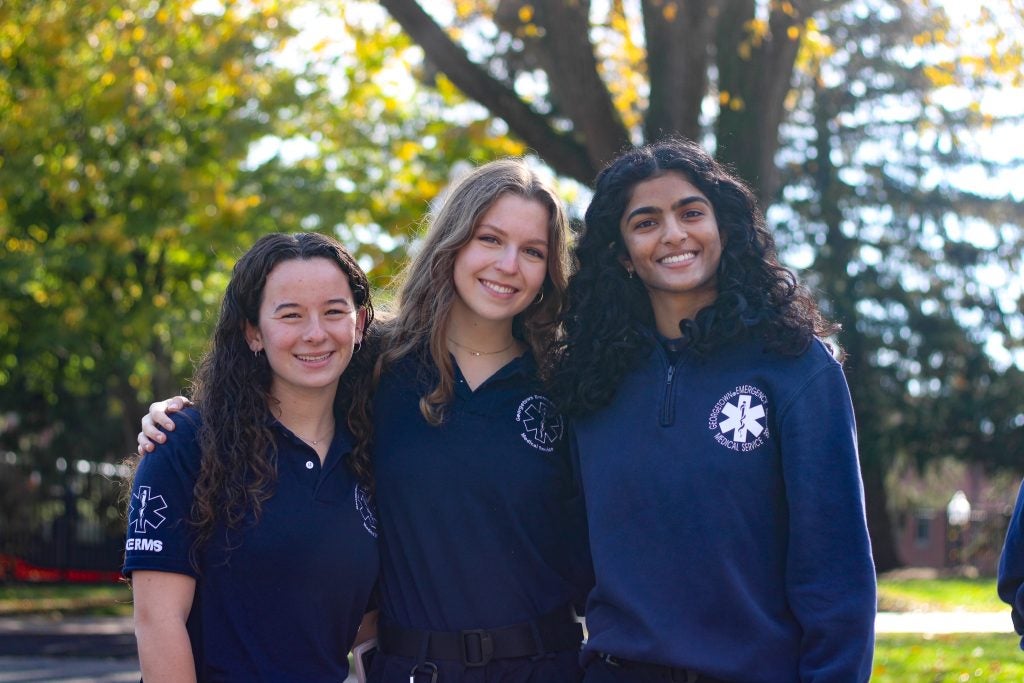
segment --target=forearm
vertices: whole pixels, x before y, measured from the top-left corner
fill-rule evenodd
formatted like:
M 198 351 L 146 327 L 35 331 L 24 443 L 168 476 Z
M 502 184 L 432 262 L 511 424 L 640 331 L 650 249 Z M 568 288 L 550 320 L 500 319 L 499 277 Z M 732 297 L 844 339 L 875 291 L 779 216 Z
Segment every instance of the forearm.
M 195 581 L 192 577 L 175 573 L 155 571 L 135 571 L 132 577 L 135 630 L 143 679 L 148 683 L 196 683 L 197 677 L 194 658 L 186 625 L 194 597 Z
M 177 618 L 156 616 L 150 619 L 135 618 L 135 630 L 143 681 L 147 683 L 195 683 L 197 679 L 194 659 L 188 634 L 184 622 Z

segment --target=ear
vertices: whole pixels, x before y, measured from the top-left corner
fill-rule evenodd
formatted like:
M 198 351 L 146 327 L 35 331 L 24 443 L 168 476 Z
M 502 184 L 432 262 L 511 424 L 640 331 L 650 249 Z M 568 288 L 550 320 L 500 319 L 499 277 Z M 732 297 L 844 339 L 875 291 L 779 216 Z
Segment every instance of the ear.
M 254 353 L 263 349 L 262 336 L 258 327 L 246 321 L 244 332 L 248 346 Z
M 363 342 L 367 312 L 366 308 L 358 308 L 356 323 L 356 328 L 355 341 L 357 344 Z
M 635 268 L 628 254 L 623 254 L 618 257 L 619 261 L 630 277 L 632 276 L 635 271 Z

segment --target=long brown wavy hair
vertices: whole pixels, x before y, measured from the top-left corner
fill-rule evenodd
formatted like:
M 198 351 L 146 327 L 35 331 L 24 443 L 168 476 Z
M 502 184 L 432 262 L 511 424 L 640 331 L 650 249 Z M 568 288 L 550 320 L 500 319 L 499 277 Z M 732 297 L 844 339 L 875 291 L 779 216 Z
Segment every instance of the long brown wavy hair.
M 288 234 L 275 233 L 262 236 L 236 263 L 222 302 L 219 318 L 208 351 L 200 362 L 192 381 L 192 395 L 202 418 L 198 439 L 202 454 L 200 472 L 195 487 L 190 520 L 197 533 L 192 548 L 192 562 L 196 563 L 196 552 L 207 542 L 218 522 L 237 529 L 250 513 L 258 519 L 264 502 L 272 496 L 277 476 L 277 452 L 273 435 L 268 426 L 274 399 L 270 394 L 272 371 L 264 353 L 256 357 L 250 349 L 245 334 L 246 324 L 258 325 L 260 305 L 268 276 L 278 264 L 286 261 L 324 258 L 336 264 L 347 277 L 357 309 L 365 309 L 365 327 L 371 324 L 373 313 L 367 276 L 339 242 L 318 232 Z M 336 414 L 343 414 L 351 406 L 352 398 L 346 383 L 340 384 L 335 403 Z
M 437 385 L 420 399 L 420 410 L 428 423 L 436 425 L 443 421 L 445 408 L 453 395 L 454 371 L 447 345 L 447 326 L 456 295 L 453 274 L 457 254 L 471 239 L 483 215 L 503 196 L 511 195 L 538 202 L 549 211 L 547 269 L 539 301 L 532 303 L 513 319 L 513 335 L 529 346 L 543 370 L 547 352 L 555 338 L 564 302 L 569 268 L 568 221 L 563 207 L 554 190 L 520 158 L 506 158 L 482 165 L 453 184 L 444 197 L 436 214 L 426 217 L 427 226 L 420 249 L 400 276 L 393 315 L 381 323 L 379 333 L 371 342 L 377 350 L 376 362 L 367 380 L 366 393 L 370 395 L 385 368 L 409 354 L 425 354 L 437 369 Z M 369 401 L 365 401 L 352 422 L 357 438 L 354 458 L 368 462 L 372 434 Z

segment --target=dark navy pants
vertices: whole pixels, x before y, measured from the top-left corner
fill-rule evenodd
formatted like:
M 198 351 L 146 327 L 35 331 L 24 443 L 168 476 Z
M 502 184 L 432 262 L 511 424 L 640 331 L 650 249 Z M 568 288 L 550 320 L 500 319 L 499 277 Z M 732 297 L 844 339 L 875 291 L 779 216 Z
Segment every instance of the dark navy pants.
M 583 683 L 669 683 L 672 679 L 670 675 L 662 673 L 656 673 L 650 670 L 615 666 L 595 657 L 586 666 Z M 718 679 L 691 674 L 697 676 L 695 683 L 723 683 Z M 684 680 L 684 676 L 677 676 L 676 680 Z

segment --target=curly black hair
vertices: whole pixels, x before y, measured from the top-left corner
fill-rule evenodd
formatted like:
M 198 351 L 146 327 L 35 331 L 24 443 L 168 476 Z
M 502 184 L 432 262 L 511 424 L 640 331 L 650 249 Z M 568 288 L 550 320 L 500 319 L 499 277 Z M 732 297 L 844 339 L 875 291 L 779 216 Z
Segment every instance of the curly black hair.
M 275 440 L 268 424 L 274 399 L 271 394 L 272 372 L 265 354 L 254 355 L 245 336 L 246 324 L 257 325 L 266 280 L 276 266 L 286 261 L 325 258 L 338 266 L 349 282 L 357 308 L 365 310 L 364 330 L 370 326 L 374 315 L 367 276 L 342 244 L 330 237 L 314 232 L 289 234 L 275 233 L 264 235 L 237 261 L 222 301 L 219 317 L 209 346 L 192 379 L 193 399 L 203 418 L 197 436 L 202 453 L 200 471 L 195 486 L 190 522 L 196 532 L 190 553 L 193 566 L 198 568 L 197 555 L 218 524 L 237 529 L 251 512 L 258 519 L 264 502 L 272 496 L 277 476 Z M 335 400 L 335 413 L 342 417 L 363 397 L 351 394 L 351 384 L 343 380 Z M 371 466 L 365 459 L 349 460 L 348 465 L 364 483 L 372 480 Z
M 585 225 L 574 252 L 578 267 L 569 282 L 567 308 L 561 319 L 565 335 L 555 343 L 556 364 L 550 380 L 550 394 L 565 415 L 585 415 L 609 404 L 624 376 L 650 352 L 652 338 L 643 328 L 654 327 L 654 316 L 647 290 L 640 278 L 629 278 L 623 264 L 626 248 L 619 225 L 636 184 L 672 172 L 681 174 L 707 197 L 713 208 L 724 249 L 717 270 L 717 296 L 714 302 L 700 310 L 694 318 L 681 320 L 679 326 L 685 344 L 700 356 L 751 334 L 761 337 L 769 350 L 792 356 L 803 352 L 815 336 L 826 337 L 835 333 L 839 326 L 823 318 L 814 299 L 790 270 L 780 265 L 774 241 L 751 190 L 695 142 L 679 138 L 669 138 L 624 152 L 597 176 L 593 198 L 585 214 Z

